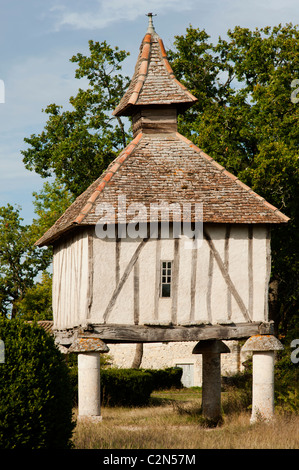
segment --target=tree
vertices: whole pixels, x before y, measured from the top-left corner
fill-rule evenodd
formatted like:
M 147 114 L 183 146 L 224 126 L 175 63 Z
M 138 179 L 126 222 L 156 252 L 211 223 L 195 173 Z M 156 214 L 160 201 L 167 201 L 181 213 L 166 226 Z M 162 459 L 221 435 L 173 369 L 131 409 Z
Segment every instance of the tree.
M 20 214 L 20 209 L 9 204 L 5 207 L 0 207 L 0 311 L 2 315 L 14 317 L 21 316 L 27 320 L 39 319 L 37 320 L 52 319 L 51 300 L 51 292 L 52 276 L 47 272 L 52 260 L 52 249 L 46 247 L 41 249 L 34 246 L 35 242 L 51 227 L 72 202 L 74 198 L 64 186 L 56 181 L 46 182 L 40 193 L 33 193 L 35 212 L 36 216 L 30 225 L 23 225 L 23 220 Z M 42 274 L 41 279 L 38 277 Z
M 41 280 L 36 282 L 32 287 L 27 288 L 23 297 L 20 301 L 18 301 L 16 306 L 17 312 L 17 316 L 27 321 L 53 320 L 52 307 L 52 275 L 46 271 L 44 271 L 41 276 Z
M 89 86 L 86 90 L 80 89 L 75 97 L 71 97 L 69 101 L 72 107 L 71 111 L 62 111 L 62 107 L 52 103 L 46 107 L 45 112 L 49 117 L 44 130 L 39 136 L 34 134 L 23 140 L 31 146 L 26 150 L 22 151 L 26 168 L 35 171 L 43 177 L 55 176 L 73 195 L 78 196 L 101 174 L 115 157 L 120 149 L 126 146 L 127 135 L 123 121 L 119 118 L 111 117 L 111 111 L 116 107 L 128 84 L 129 79 L 118 73 L 121 68 L 121 63 L 129 54 L 116 48 L 113 50 L 105 41 L 101 43 L 89 41 L 90 56 L 86 57 L 79 53 L 71 58 L 71 62 L 78 63 L 75 76 L 79 79 L 84 77 L 88 79 Z
M 47 271 L 52 261 L 52 247 L 43 247 L 42 249 L 36 248 L 36 253 L 43 261 L 41 265 L 43 269 L 41 276 L 34 279 L 34 284 L 27 287 L 24 294 L 19 300 L 15 302 L 15 315 L 25 320 L 52 320 L 52 275 Z M 64 212 L 75 199 L 68 190 L 61 184 L 55 180 L 52 182 L 46 181 L 42 189 L 39 193 L 33 192 L 34 199 L 33 201 L 35 216 L 30 227 L 30 238 L 34 244 L 55 222 Z
M 15 317 L 17 312 L 17 303 L 23 299 L 27 289 L 33 286 L 35 278 L 39 272 L 47 268 L 47 262 L 34 246 L 31 229 L 30 225 L 22 225 L 22 219 L 20 216 L 20 209 L 9 204 L 0 208 L 0 309 L 1 315 Z
M 185 36 L 177 36 L 174 43 L 175 49 L 169 53 L 175 74 L 199 100 L 198 104 L 192 107 L 180 121 L 180 131 L 187 135 L 205 151 L 238 177 L 255 191 L 291 218 L 287 226 L 276 228 L 272 230 L 272 273 L 271 277 L 272 295 L 271 311 L 274 319 L 284 334 L 291 319 L 298 310 L 299 289 L 298 280 L 298 252 L 299 240 L 298 223 L 299 209 L 297 193 L 299 178 L 299 105 L 291 97 L 293 80 L 298 76 L 299 64 L 299 32 L 296 26 L 290 24 L 253 30 L 237 27 L 232 31 L 228 31 L 228 40 L 219 39 L 218 43 L 214 45 L 208 42 L 209 36 L 203 31 L 189 27 Z

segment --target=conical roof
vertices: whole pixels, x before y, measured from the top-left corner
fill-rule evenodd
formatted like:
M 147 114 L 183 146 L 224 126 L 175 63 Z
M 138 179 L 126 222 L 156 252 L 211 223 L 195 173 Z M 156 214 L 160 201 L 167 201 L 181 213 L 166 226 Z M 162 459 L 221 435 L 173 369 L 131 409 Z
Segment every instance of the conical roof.
M 150 24 L 147 32 L 142 41 L 133 77 L 127 91 L 118 105 L 113 114 L 117 116 L 126 115 L 131 115 L 137 107 L 144 106 L 155 106 L 172 105 L 176 106 L 179 112 L 183 112 L 198 100 L 176 79 L 169 63 L 162 39 L 159 36 L 154 29 L 150 18 Z

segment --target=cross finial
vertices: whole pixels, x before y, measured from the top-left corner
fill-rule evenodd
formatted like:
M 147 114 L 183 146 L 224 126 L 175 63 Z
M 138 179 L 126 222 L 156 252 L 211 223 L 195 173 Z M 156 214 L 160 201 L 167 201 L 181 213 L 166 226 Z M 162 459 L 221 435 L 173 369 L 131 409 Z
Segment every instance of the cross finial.
M 155 33 L 155 30 L 153 24 L 153 19 L 152 21 L 153 16 L 157 16 L 158 15 L 151 13 L 149 13 L 145 16 L 148 16 L 149 20 L 148 28 L 147 33 Z

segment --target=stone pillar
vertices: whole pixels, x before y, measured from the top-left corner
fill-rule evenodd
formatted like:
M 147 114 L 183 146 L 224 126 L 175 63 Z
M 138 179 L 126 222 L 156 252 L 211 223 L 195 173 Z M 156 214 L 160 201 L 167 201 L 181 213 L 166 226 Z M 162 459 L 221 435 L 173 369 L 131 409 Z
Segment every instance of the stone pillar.
M 101 415 L 100 392 L 100 352 L 87 352 L 78 354 L 78 418 L 85 417 L 100 419 Z
M 69 352 L 74 352 L 78 353 L 78 419 L 83 418 L 88 418 L 94 420 L 101 420 L 100 385 L 100 354 L 110 350 L 104 342 L 97 338 L 85 338 L 81 337 L 76 339 L 69 349 Z
M 204 340 L 197 343 L 192 352 L 194 354 L 202 354 L 202 413 L 204 417 L 212 422 L 217 423 L 222 419 L 221 402 L 221 353 L 229 353 L 230 351 L 228 347 L 220 340 Z
M 249 338 L 244 345 L 242 349 L 243 352 L 252 352 L 252 368 L 252 405 L 251 424 L 259 420 L 270 421 L 274 415 L 274 373 L 275 351 L 283 349 L 282 345 L 277 338 L 271 335 L 256 335 Z

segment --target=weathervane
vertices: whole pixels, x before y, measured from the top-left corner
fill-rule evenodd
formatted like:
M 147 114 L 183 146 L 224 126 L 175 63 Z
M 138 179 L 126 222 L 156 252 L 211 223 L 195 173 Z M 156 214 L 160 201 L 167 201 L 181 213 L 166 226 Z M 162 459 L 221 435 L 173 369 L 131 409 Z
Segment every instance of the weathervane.
M 153 24 L 153 19 L 152 21 L 153 16 L 157 16 L 157 15 L 152 13 L 149 13 L 145 15 L 148 16 L 149 20 L 148 28 L 147 32 L 150 33 L 156 32 L 155 31 Z

